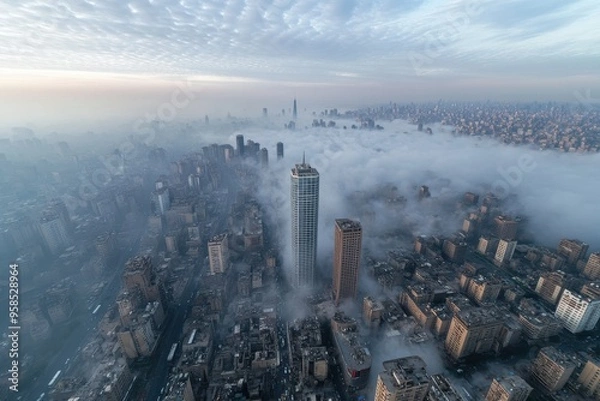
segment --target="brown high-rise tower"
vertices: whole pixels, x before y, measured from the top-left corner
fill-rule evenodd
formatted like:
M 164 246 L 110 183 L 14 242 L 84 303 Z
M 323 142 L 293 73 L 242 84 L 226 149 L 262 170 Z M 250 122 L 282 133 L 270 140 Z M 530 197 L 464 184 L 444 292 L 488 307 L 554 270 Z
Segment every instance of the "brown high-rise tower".
M 356 298 L 360 262 L 361 256 L 362 234 L 362 228 L 359 222 L 348 219 L 336 219 L 335 224 L 335 240 L 334 255 L 333 278 L 333 292 L 336 305 L 338 305 L 343 298 Z

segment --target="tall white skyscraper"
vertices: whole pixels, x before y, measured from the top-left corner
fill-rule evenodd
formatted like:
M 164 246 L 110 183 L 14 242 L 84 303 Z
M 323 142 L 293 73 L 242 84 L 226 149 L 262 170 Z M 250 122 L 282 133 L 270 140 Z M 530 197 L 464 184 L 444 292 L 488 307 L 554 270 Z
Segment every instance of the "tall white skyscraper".
M 292 235 L 293 269 L 292 285 L 297 288 L 309 287 L 313 285 L 316 261 L 318 221 L 319 191 L 319 176 L 318 171 L 305 162 L 304 156 L 301 164 L 297 164 L 291 171 L 291 203 Z

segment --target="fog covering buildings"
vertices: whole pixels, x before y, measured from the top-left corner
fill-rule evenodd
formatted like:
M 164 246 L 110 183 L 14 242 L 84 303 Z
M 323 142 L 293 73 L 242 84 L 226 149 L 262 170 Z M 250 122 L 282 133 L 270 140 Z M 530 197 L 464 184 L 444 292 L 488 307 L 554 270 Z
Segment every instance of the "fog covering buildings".
M 422 175 L 411 182 L 370 184 L 368 176 L 343 172 L 353 179 L 337 185 L 333 165 L 323 153 L 338 154 L 334 139 L 316 159 L 319 183 L 318 202 L 320 218 L 315 222 L 331 234 L 336 216 L 357 216 L 365 230 L 362 236 L 364 264 L 355 294 L 336 306 L 328 284 L 334 273 L 335 236 L 321 234 L 312 283 L 315 291 L 308 299 L 284 285 L 283 274 L 293 268 L 286 260 L 292 222 L 288 209 L 292 201 L 279 191 L 278 168 L 290 173 L 285 163 L 272 163 L 260 169 L 253 140 L 244 146 L 246 157 L 222 157 L 228 148 L 218 144 L 173 163 L 168 177 L 159 179 L 171 194 L 163 215 L 150 209 L 156 176 L 149 179 L 142 198 L 147 217 L 140 249 L 150 249 L 146 256 L 100 269 L 99 288 L 112 268 L 125 270 L 117 276 L 126 284 L 116 298 L 97 298 L 84 317 L 101 304 L 98 334 L 104 341 L 94 340 L 81 353 L 100 367 L 100 361 L 120 360 L 88 378 L 98 397 L 108 396 L 105 390 L 128 389 L 131 381 L 126 373 L 117 374 L 124 362 L 135 373 L 136 363 L 154 355 L 165 355 L 174 342 L 178 345 L 171 361 L 161 361 L 170 372 L 165 383 L 158 379 L 147 381 L 151 392 L 159 393 L 164 385 L 164 399 L 215 399 L 324 396 L 339 390 L 333 378 L 343 379 L 343 388 L 356 390 L 348 396 L 374 397 L 382 359 L 421 354 L 429 371 L 447 374 L 447 378 L 429 376 L 429 398 L 442 391 L 468 399 L 459 385 L 452 391 L 452 384 L 460 383 L 478 399 L 484 397 L 494 378 L 477 376 L 492 371 L 481 359 L 489 359 L 502 366 L 496 355 L 518 355 L 522 347 L 544 346 L 549 336 L 562 335 L 572 318 L 561 315 L 551 301 L 558 303 L 568 291 L 595 302 L 597 287 L 583 274 L 592 257 L 583 252 L 571 257 L 560 240 L 546 247 L 526 239 L 520 220 L 514 241 L 501 239 L 495 220 L 500 216 L 514 216 L 520 211 L 511 197 L 495 199 L 479 187 L 465 196 L 453 187 L 462 188 L 465 171 L 452 172 L 454 180 L 448 183 L 433 173 L 426 180 L 429 195 L 419 197 Z M 126 240 L 131 232 L 116 230 L 114 245 L 104 234 L 113 232 L 110 216 L 133 205 L 115 201 L 113 207 L 93 207 L 94 220 L 86 225 L 78 219 L 78 235 L 71 237 L 75 249 L 65 249 L 58 258 L 80 266 L 79 259 L 93 261 L 78 250 L 82 229 L 91 230 L 86 249 L 103 261 L 113 248 L 128 250 L 137 244 Z M 47 294 L 52 315 L 43 307 L 27 309 L 28 331 L 40 335 L 53 332 L 61 319 L 69 320 L 69 299 L 59 290 Z M 574 385 L 591 380 L 580 375 L 596 334 L 585 325 L 582 340 L 573 345 L 562 340 L 557 347 L 571 360 L 578 358 L 577 367 L 555 396 L 595 391 Z M 213 268 L 210 241 L 224 233 L 229 252 L 227 268 Z M 548 384 L 536 382 L 518 362 L 514 371 L 540 390 Z M 326 318 L 322 316 L 341 308 L 362 319 Z M 501 240 L 508 244 L 500 263 L 493 264 Z M 171 334 L 165 331 L 171 327 L 170 318 L 182 323 Z M 490 243 L 483 252 L 475 252 L 482 238 Z M 292 323 L 298 316 L 305 322 L 301 331 Z M 465 370 L 472 383 L 462 380 L 458 369 Z M 252 137 L 272 150 L 273 142 Z M 166 332 L 170 339 L 161 345 L 157 339 Z M 465 219 L 473 223 L 457 233 Z M 243 195 L 230 183 L 239 181 Z M 578 316 L 570 301 L 570 316 Z M 290 155 L 300 151 L 288 145 Z M 486 205 L 479 203 L 479 192 Z M 379 171 L 374 157 L 374 171 Z

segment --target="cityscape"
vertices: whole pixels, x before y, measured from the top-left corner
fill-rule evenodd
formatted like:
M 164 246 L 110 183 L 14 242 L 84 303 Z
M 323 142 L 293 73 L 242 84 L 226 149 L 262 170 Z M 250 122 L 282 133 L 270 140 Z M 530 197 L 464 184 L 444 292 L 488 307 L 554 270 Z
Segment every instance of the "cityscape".
M 600 401 L 600 98 L 598 6 L 595 1 L 388 0 L 152 0 L 59 1 L 47 4 L 30 0 L 3 4 L 0 19 L 0 251 L 0 401 Z
M 291 118 L 263 116 L 244 122 L 249 133 L 270 130 L 268 148 L 244 133 L 235 117 L 213 123 L 202 120 L 188 130 L 229 130 L 229 143 L 197 145 L 172 161 L 166 148 L 132 137 L 131 146 L 102 154 L 78 151 L 76 142 L 53 142 L 15 131 L 2 157 L 4 182 L 17 190 L 4 196 L 2 254 L 18 265 L 21 286 L 19 375 L 22 399 L 75 400 L 505 400 L 583 400 L 600 395 L 598 351 L 600 308 L 600 261 L 597 238 L 562 238 L 549 245 L 537 242 L 532 217 L 518 211 L 518 190 L 483 182 L 466 191 L 431 171 L 421 182 L 375 181 L 368 190 L 353 177 L 345 180 L 355 188 L 338 193 L 326 188 L 329 168 L 318 169 L 322 154 L 289 148 L 284 139 L 303 131 L 322 136 L 346 132 L 361 136 L 392 135 L 395 141 L 423 140 L 431 147 L 435 138 L 472 141 L 472 134 L 434 120 L 420 121 L 424 109 L 455 109 L 455 105 L 397 107 L 393 104 L 376 109 L 314 112 L 327 123 L 298 112 L 294 99 Z M 531 148 L 541 143 L 516 141 L 529 152 L 571 153 L 560 145 L 573 139 L 569 133 L 557 137 L 552 148 Z M 11 156 L 28 150 L 45 155 L 45 170 Z M 173 128 L 166 125 L 156 127 L 155 144 L 168 139 Z M 532 170 L 533 162 L 546 163 L 535 155 L 528 161 L 519 156 L 524 175 Z M 490 150 L 497 147 L 497 136 L 480 134 Z M 590 143 L 595 133 L 582 131 L 577 143 Z M 561 108 L 574 119 L 578 107 Z M 575 153 L 596 153 L 595 148 L 578 148 Z M 498 125 L 498 131 L 521 130 Z M 597 113 L 586 111 L 586 118 L 598 118 Z M 6 333 L 3 349 L 12 346 Z M 6 368 L 3 379 L 9 381 L 12 373 Z M 513 111 L 525 116 L 529 107 Z M 2 396 L 10 400 L 9 386 Z

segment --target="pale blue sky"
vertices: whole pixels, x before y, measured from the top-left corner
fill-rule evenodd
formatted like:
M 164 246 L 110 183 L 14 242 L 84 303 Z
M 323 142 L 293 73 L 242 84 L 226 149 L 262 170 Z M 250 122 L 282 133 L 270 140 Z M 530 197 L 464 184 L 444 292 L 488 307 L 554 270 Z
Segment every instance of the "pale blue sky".
M 600 63 L 600 31 L 596 26 L 600 18 L 600 3 L 596 0 L 509 0 L 505 1 L 483 0 L 444 1 L 440 0 L 179 0 L 96 0 L 51 1 L 0 0 L 0 88 L 5 87 L 0 103 L 27 102 L 28 97 L 54 91 L 63 96 L 65 82 L 86 93 L 94 93 L 95 88 L 151 90 L 174 80 L 191 79 L 201 84 L 221 85 L 224 92 L 231 91 L 231 98 L 244 85 L 252 85 L 254 96 L 276 99 L 287 89 L 317 98 L 326 89 L 332 102 L 370 91 L 366 99 L 407 101 L 432 99 L 447 98 L 556 99 L 569 101 L 573 91 L 583 88 L 598 88 Z

